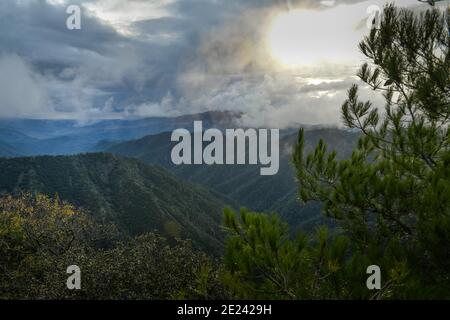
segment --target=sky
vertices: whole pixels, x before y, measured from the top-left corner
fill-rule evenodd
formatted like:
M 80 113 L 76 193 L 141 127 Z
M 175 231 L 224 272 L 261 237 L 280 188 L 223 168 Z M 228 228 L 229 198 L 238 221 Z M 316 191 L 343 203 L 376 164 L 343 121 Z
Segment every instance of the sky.
M 356 47 L 369 30 L 366 24 L 371 6 L 382 7 L 387 1 L 330 0 L 165 0 L 0 0 L 0 118 L 77 119 L 81 121 L 118 118 L 122 119 L 158 116 L 173 116 L 216 110 L 243 112 L 242 122 L 248 126 L 266 126 L 282 128 L 302 124 L 338 125 L 340 121 L 340 108 L 352 83 L 360 83 L 355 76 L 358 68 L 365 60 Z M 74 4 L 81 7 L 81 30 L 70 30 L 66 27 L 67 7 Z M 414 0 L 392 1 L 401 7 L 427 8 L 428 4 L 422 4 Z M 382 105 L 382 97 L 363 88 L 362 96 Z

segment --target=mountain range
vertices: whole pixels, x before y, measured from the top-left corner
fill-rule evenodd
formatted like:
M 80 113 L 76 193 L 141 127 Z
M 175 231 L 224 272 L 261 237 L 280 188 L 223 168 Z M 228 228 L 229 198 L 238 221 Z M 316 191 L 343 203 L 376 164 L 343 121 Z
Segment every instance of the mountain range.
M 0 156 L 19 155 L 23 156 L 40 155 L 71 155 L 95 150 L 97 145 L 103 141 L 114 142 L 136 139 L 146 136 L 185 127 L 192 126 L 193 121 L 201 120 L 205 128 L 213 127 L 218 128 L 233 127 L 235 122 L 239 119 L 240 114 L 229 112 L 207 112 L 199 114 L 187 115 L 176 117 L 154 117 L 139 119 L 117 120 L 104 120 L 88 123 L 72 120 L 10 119 L 0 119 Z M 2 144 L 7 144 L 14 147 L 13 151 L 8 147 Z

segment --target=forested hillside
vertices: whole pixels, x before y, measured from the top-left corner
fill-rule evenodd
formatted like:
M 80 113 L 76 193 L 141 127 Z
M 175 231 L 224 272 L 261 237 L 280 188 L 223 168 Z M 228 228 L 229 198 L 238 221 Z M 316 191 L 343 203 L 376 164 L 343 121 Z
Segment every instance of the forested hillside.
M 138 140 L 121 143 L 105 148 L 109 152 L 124 156 L 137 158 L 149 164 L 157 164 L 165 167 L 183 179 L 202 184 L 232 198 L 235 202 L 252 210 L 268 212 L 278 212 L 294 231 L 299 225 L 308 230 L 313 230 L 315 226 L 327 220 L 320 214 L 320 205 L 316 203 L 301 205 L 298 200 L 298 188 L 292 163 L 292 154 L 296 139 L 296 133 L 281 132 L 280 143 L 280 170 L 275 176 L 261 176 L 259 172 L 260 165 L 189 165 L 175 166 L 170 159 L 171 150 L 176 143 L 171 142 L 171 133 L 165 133 L 149 136 Z M 351 132 L 337 129 L 326 128 L 309 130 L 306 143 L 309 150 L 322 138 L 338 151 L 340 157 L 344 158 L 348 156 L 356 143 L 358 135 Z
M 170 239 L 179 238 L 191 238 L 197 246 L 214 253 L 221 248 L 222 235 L 219 229 L 223 210 L 226 201 L 198 186 L 183 182 L 163 169 L 153 166 L 146 165 L 136 160 L 119 158 L 108 154 L 88 154 L 75 156 L 39 157 L 7 159 L 0 159 L 0 193 L 17 194 L 24 190 L 38 192 L 53 196 L 57 193 L 60 198 L 87 209 L 95 218 L 116 223 L 120 229 L 132 235 L 136 235 L 151 231 L 157 230 Z
M 161 299 L 226 297 L 224 289 L 218 280 L 217 264 L 204 253 L 192 247 L 190 241 L 172 241 L 170 245 L 165 238 L 153 232 L 134 237 L 118 231 L 114 224 L 96 220 L 85 211 L 57 198 L 52 198 L 39 194 L 25 193 L 15 197 L 7 196 L 0 197 L 0 299 Z M 66 286 L 68 266 L 75 264 L 83 271 L 82 290 L 68 290 Z

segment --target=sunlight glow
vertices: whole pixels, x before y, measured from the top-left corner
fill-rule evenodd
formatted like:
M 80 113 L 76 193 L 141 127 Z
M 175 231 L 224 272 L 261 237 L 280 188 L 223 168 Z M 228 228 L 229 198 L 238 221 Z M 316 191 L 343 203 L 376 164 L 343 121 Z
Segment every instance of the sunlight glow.
M 348 34 L 348 24 L 336 21 L 336 17 L 331 15 L 333 10 L 318 11 L 302 10 L 292 10 L 287 12 L 283 12 L 274 17 L 267 38 L 267 43 L 268 49 L 275 61 L 282 65 L 289 67 L 295 67 L 323 62 L 334 62 L 345 59 L 345 49 L 343 46 L 342 35 Z

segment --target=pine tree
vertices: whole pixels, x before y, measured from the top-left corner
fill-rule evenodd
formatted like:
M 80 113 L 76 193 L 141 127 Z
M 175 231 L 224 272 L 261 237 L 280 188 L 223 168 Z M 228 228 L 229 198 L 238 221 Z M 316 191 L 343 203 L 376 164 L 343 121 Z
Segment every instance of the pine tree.
M 351 298 L 362 299 L 415 298 L 450 298 L 450 139 L 449 127 L 450 111 L 450 95 L 449 10 L 445 13 L 434 8 L 420 14 L 388 4 L 384 9 L 379 29 L 374 29 L 360 44 L 360 50 L 368 59 L 357 75 L 367 86 L 384 95 L 386 103 L 383 111 L 369 101 L 361 101 L 358 96 L 358 86 L 352 86 L 342 107 L 342 118 L 348 129 L 361 132 L 361 137 L 350 158 L 338 161 L 337 151 L 329 152 L 326 144 L 321 140 L 312 154 L 304 155 L 304 130 L 300 130 L 293 159 L 297 172 L 300 196 L 303 201 L 318 201 L 322 203 L 325 214 L 340 223 L 343 235 L 330 236 L 323 227 L 318 229 L 316 237 L 300 236 L 296 239 L 290 239 L 287 226 L 276 217 L 242 211 L 239 219 L 231 210 L 225 212 L 225 225 L 230 233 L 226 248 L 225 263 L 227 272 L 223 279 L 236 296 L 247 298 Z M 371 264 L 379 266 L 382 273 L 382 285 L 380 290 L 372 291 L 366 287 L 367 269 Z
M 337 161 L 335 152 L 327 152 L 327 145 L 321 140 L 313 153 L 304 157 L 303 148 L 305 131 L 301 130 L 294 157 L 299 179 L 301 199 L 305 201 L 317 200 L 324 203 L 324 210 L 327 215 L 341 221 L 351 239 L 364 254 L 371 247 L 380 248 L 379 257 L 384 253 L 382 249 L 396 244 L 402 252 L 402 259 L 407 269 L 408 279 L 434 291 L 426 294 L 441 296 L 440 288 L 449 289 L 450 245 L 450 138 L 449 128 L 450 110 L 450 85 L 449 16 L 435 8 L 418 15 L 407 9 L 398 9 L 391 5 L 385 7 L 380 28 L 372 30 L 359 46 L 361 51 L 370 61 L 362 66 L 357 76 L 375 91 L 383 93 L 386 104 L 383 112 L 369 101 L 361 101 L 358 96 L 358 88 L 355 84 L 349 89 L 348 98 L 342 106 L 342 118 L 347 127 L 361 132 L 361 138 L 350 159 Z M 446 291 L 446 297 L 450 299 L 450 291 Z

